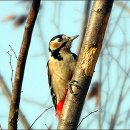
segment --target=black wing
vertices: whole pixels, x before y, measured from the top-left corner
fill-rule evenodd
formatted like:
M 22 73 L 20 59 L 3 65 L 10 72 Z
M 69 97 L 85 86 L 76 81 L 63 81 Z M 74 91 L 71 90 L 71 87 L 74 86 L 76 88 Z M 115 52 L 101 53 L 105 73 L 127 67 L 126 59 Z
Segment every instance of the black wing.
M 49 71 L 49 60 L 47 63 L 46 69 L 47 67 L 47 73 L 49 86 L 50 91 L 52 98 L 53 103 L 56 109 L 57 100 L 56 95 L 57 94 L 55 94 L 51 83 L 52 79 L 51 74 Z

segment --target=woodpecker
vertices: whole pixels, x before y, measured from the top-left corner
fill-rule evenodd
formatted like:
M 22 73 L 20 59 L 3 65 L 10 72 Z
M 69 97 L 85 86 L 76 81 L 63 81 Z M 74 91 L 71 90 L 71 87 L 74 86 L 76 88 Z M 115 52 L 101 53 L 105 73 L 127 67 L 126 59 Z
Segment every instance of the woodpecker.
M 67 93 L 68 88 L 68 84 L 72 77 L 76 64 L 77 59 L 77 55 L 71 52 L 71 47 L 72 41 L 78 37 L 78 35 L 77 35 L 70 37 L 67 36 L 63 34 L 59 35 L 58 35 L 52 38 L 49 43 L 49 60 L 47 64 L 48 81 L 50 90 L 52 97 L 53 103 L 55 107 L 56 113 L 57 116 L 60 117 L 64 103 L 65 98 Z

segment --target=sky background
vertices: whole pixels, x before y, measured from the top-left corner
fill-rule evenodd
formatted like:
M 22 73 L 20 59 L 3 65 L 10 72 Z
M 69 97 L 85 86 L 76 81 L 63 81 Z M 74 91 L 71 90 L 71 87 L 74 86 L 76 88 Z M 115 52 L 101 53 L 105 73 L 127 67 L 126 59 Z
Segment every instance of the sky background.
M 44 110 L 53 105 L 48 87 L 46 72 L 46 65 L 48 58 L 48 46 L 50 39 L 54 36 L 58 34 L 65 34 L 69 36 L 78 35 L 81 33 L 82 19 L 84 7 L 84 1 L 55 1 L 41 1 L 41 10 L 39 11 L 38 18 L 35 25 L 33 33 L 30 47 L 26 64 L 22 88 L 20 108 L 26 117 L 29 123 L 32 124 L 33 122 Z M 124 10 L 115 4 L 114 3 L 103 45 L 102 54 L 99 59 L 96 66 L 94 75 L 91 83 L 101 80 L 102 82 L 102 103 L 104 104 L 106 100 L 106 94 L 112 94 L 110 101 L 106 110 L 107 114 L 103 128 L 108 128 L 111 116 L 115 111 L 122 84 L 125 77 L 127 71 L 130 66 L 129 64 L 130 58 L 129 59 L 130 50 L 129 46 L 130 40 L 130 13 Z M 6 51 L 9 51 L 12 56 L 11 61 L 14 70 L 15 70 L 17 61 L 14 55 L 9 46 L 10 44 L 18 57 L 24 30 L 25 24 L 23 24 L 19 27 L 13 27 L 14 21 L 12 20 L 5 22 L 4 20 L 5 16 L 11 15 L 15 15 L 19 16 L 27 14 L 29 6 L 27 2 L 11 1 L 0 1 L 0 42 L 0 75 L 2 75 L 7 85 L 10 92 L 12 88 L 11 81 L 11 70 L 9 62 L 10 58 Z M 47 129 L 46 124 L 48 127 L 52 124 L 52 128 L 56 128 L 57 122 L 57 118 L 55 117 L 54 108 L 52 108 L 45 113 L 33 126 L 33 128 L 42 128 Z M 0 88 L 0 123 L 3 129 L 7 128 L 8 119 L 9 111 L 9 103 L 7 99 Z M 90 112 L 99 109 L 95 105 L 95 100 L 93 99 L 85 103 L 85 104 L 81 118 L 85 116 Z M 129 101 L 130 96 L 127 96 L 125 101 L 122 103 L 121 112 L 119 113 L 129 110 L 130 106 Z M 81 128 L 86 128 L 87 126 L 86 122 L 91 121 L 99 113 L 95 113 L 82 122 Z M 72 52 L 77 52 L 80 39 L 80 37 L 74 40 L 72 48 Z M 126 92 L 129 87 L 129 83 L 130 81 L 128 77 L 124 85 L 125 87 L 124 89 Z M 87 128 L 97 128 L 98 123 L 97 123 L 96 118 L 94 122 L 93 120 L 93 124 Z M 122 3 L 127 3 L 127 6 L 130 7 L 130 2 L 125 1 Z M 20 122 L 19 123 L 19 128 L 23 128 Z M 120 120 L 124 119 L 125 113 Z M 102 113 L 103 111 L 104 106 L 102 104 Z M 123 125 L 119 126 L 119 128 L 123 128 Z M 117 61 L 113 58 L 118 59 L 119 65 Z M 102 69 L 99 67 L 102 63 Z M 102 74 L 101 76 L 100 70 L 102 70 Z M 105 77 L 107 73 L 107 79 Z M 16 73 L 14 71 L 13 75 Z M 114 91 L 115 93 L 111 93 Z M 130 121 L 129 124 L 130 127 Z

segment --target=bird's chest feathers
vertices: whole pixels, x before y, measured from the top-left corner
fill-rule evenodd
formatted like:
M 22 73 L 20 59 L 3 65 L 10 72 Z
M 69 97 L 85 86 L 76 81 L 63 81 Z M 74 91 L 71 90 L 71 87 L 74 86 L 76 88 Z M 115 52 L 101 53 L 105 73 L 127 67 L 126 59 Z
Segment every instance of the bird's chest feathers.
M 54 75 L 57 77 L 57 76 L 63 78 L 65 80 L 69 80 L 70 79 L 71 69 L 71 65 L 72 61 L 71 56 L 67 54 L 66 56 L 64 53 L 64 57 L 62 54 L 61 57 L 63 57 L 63 60 L 59 61 L 60 60 L 53 58 L 55 57 L 50 57 L 49 64 L 51 71 L 53 74 Z
M 68 65 L 69 59 L 70 58 L 65 57 L 67 58 L 63 57 L 63 60 L 60 61 L 52 57 L 51 56 L 49 63 L 53 74 L 53 72 L 55 72 L 62 73 L 64 70 L 64 74 L 67 70 L 67 67 L 69 69 Z

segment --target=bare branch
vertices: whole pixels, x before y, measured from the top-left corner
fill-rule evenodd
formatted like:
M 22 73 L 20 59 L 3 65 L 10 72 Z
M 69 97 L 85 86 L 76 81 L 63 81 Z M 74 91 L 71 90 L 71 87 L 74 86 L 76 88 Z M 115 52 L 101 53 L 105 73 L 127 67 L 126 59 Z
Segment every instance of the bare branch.
M 16 53 L 11 46 L 10 44 L 9 46 L 14 54 L 16 59 L 18 59 Z
M 13 72 L 14 72 L 13 68 L 11 60 L 12 62 L 12 55 L 8 52 L 10 51 L 7 52 L 10 57 L 10 61 L 9 62 L 11 70 L 11 82 L 13 88 Z
M 11 82 L 13 88 L 13 74 L 14 72 L 12 64 L 12 56 L 9 51 L 7 52 L 10 58 L 9 65 L 10 63 L 11 73 Z M 11 50 L 14 54 L 17 60 L 17 58 L 16 53 L 15 52 L 11 46 L 11 45 L 8 46 L 12 49 Z
M 10 109 L 8 123 L 8 129 L 15 130 L 17 130 L 17 125 L 18 115 L 19 109 L 20 99 L 22 84 L 24 73 L 26 61 L 29 48 L 31 40 L 32 33 L 33 29 L 37 16 L 39 10 L 40 2 L 42 0 L 33 0 L 32 3 L 31 8 L 30 6 L 30 11 L 28 15 L 27 21 L 25 27 L 24 34 L 19 55 L 18 57 L 16 70 L 14 83 L 12 91 L 12 95 L 11 100 Z
M 46 123 L 45 125 L 47 128 L 49 130 L 49 128 Z
M 54 107 L 55 106 L 52 106 L 48 108 L 44 111 L 36 118 L 32 124 L 28 129 L 29 130 L 30 130 L 35 123 L 45 112 Z
M 47 130 L 51 130 L 51 126 L 52 127 L 50 124 L 49 128 L 46 123 L 45 125 L 47 128 Z
M 79 54 L 80 48 L 81 50 L 81 45 L 82 45 L 85 35 L 88 22 L 89 14 L 90 11 L 91 1 L 87 0 L 89 1 L 85 1 L 84 12 L 83 11 L 82 25 L 81 30 L 80 41 L 78 47 L 79 45 L 77 54 Z
M 92 114 L 98 111 L 99 110 L 94 110 L 96 111 L 91 112 L 86 116 L 83 118 L 82 119 L 79 123 L 77 127 L 79 127 L 83 121 L 85 119 Z
M 58 126 L 58 129 L 77 129 L 77 127 L 81 113 L 84 102 L 92 77 L 97 60 L 102 46 L 102 43 L 106 29 L 108 21 L 113 3 L 113 0 L 101 0 L 99 1 L 95 0 L 94 3 L 91 14 L 88 24 L 87 32 L 86 32 L 82 47 L 79 55 L 77 63 L 71 82 L 70 86 L 72 89 L 74 93 L 78 94 L 79 95 L 75 96 L 68 91 L 67 94 L 60 119 Z M 75 87 L 78 86 L 80 87 Z

